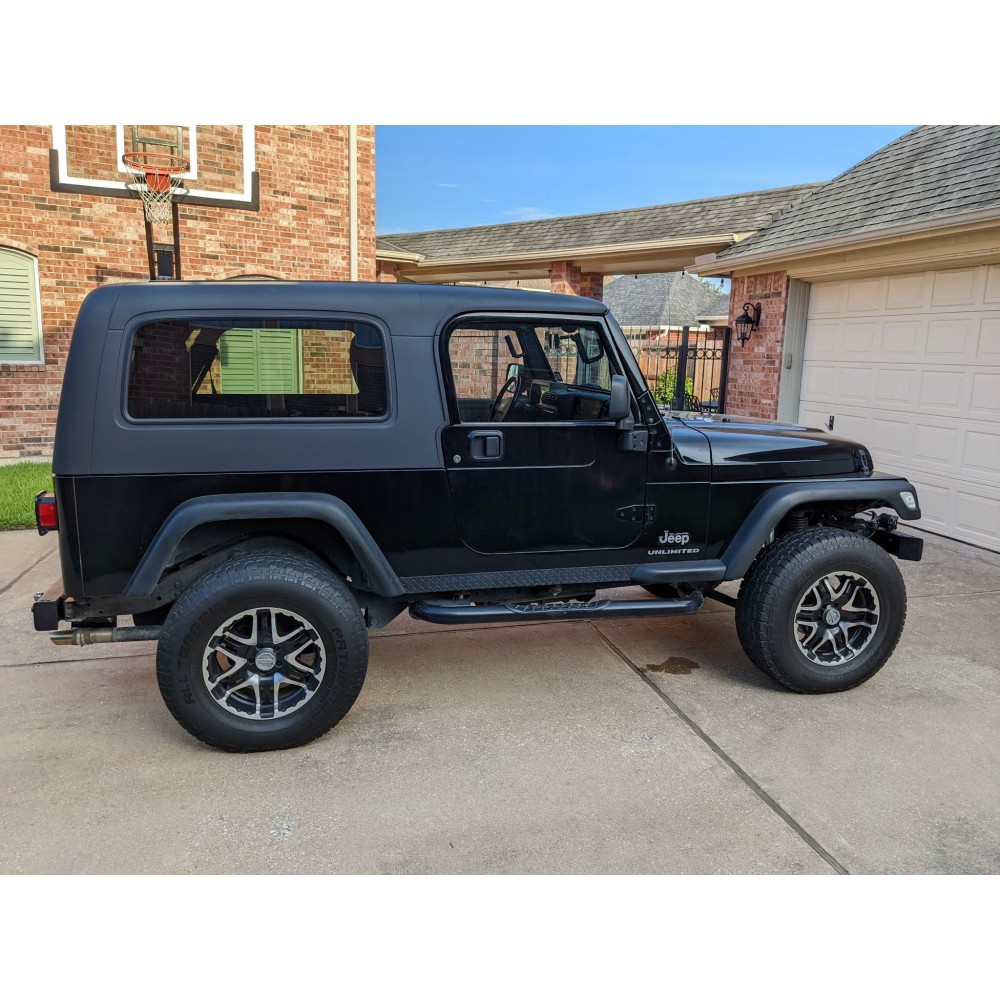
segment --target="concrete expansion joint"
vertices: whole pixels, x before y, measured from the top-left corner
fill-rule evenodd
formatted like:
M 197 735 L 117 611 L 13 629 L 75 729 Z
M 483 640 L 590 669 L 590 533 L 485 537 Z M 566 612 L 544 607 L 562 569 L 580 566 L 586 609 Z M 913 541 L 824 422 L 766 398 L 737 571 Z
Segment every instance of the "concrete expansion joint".
M 688 715 L 664 692 L 611 640 L 601 630 L 595 623 L 591 623 L 598 635 L 611 651 L 635 673 L 671 711 L 727 765 L 740 780 L 819 856 L 839 874 L 850 874 L 848 870 L 807 831 L 758 783 L 732 758 Z

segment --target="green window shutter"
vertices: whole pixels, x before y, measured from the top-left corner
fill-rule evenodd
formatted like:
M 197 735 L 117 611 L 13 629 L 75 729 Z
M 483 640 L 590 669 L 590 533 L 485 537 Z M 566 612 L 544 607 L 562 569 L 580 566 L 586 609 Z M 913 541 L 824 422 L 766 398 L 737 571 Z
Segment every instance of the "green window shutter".
M 24 254 L 0 248 L 0 363 L 21 362 L 42 362 L 41 341 L 39 325 L 35 274 L 36 260 Z
M 288 329 L 248 329 L 230 328 L 220 339 L 220 360 L 222 392 L 226 394 L 297 394 L 301 392 L 301 366 L 299 347 L 299 331 Z
M 265 393 L 299 394 L 301 390 L 301 367 L 298 348 L 300 331 L 287 329 L 267 329 L 258 331 L 258 378 L 260 387 L 259 391 Z

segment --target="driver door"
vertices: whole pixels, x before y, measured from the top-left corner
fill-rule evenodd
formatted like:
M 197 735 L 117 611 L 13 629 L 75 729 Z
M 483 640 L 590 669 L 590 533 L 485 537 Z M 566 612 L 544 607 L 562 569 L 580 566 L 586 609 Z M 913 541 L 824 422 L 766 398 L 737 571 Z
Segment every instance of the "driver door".
M 621 374 L 603 324 L 591 317 L 577 321 L 517 318 L 467 318 L 453 325 L 443 340 L 444 363 L 449 382 L 451 423 L 442 432 L 443 454 L 458 531 L 468 548 L 488 554 L 623 548 L 635 543 L 643 526 L 633 513 L 645 501 L 646 453 L 619 449 L 619 431 L 607 415 L 612 374 Z

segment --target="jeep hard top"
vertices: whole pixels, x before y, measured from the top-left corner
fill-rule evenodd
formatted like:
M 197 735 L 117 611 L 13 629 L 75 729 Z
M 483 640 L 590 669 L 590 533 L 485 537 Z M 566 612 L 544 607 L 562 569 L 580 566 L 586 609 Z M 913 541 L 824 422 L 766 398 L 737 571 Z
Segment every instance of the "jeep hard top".
M 905 479 L 874 472 L 867 448 L 820 431 L 736 418 L 661 412 L 608 307 L 587 298 L 475 287 L 242 281 L 141 283 L 106 286 L 91 292 L 80 309 L 68 358 L 55 439 L 54 492 L 36 499 L 39 531 L 58 529 L 62 577 L 33 607 L 35 625 L 59 644 L 157 639 L 156 675 L 167 707 L 189 732 L 211 745 L 238 752 L 298 746 L 325 733 L 349 710 L 360 690 L 367 666 L 367 635 L 403 611 L 437 624 L 693 614 L 707 597 L 735 605 L 738 636 L 750 660 L 777 682 L 798 692 L 835 692 L 863 683 L 887 661 L 904 627 L 906 597 L 896 558 L 920 558 L 921 541 L 895 531 L 897 518 L 919 518 L 916 492 Z M 596 599 L 598 592 L 628 585 L 645 587 L 649 599 Z M 716 590 L 718 583 L 742 578 L 738 601 Z

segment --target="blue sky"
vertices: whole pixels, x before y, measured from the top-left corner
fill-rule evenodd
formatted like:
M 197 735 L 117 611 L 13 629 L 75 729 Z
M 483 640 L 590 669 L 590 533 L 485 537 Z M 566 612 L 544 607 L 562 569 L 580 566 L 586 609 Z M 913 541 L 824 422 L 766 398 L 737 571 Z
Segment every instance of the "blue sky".
M 435 126 L 401 125 L 376 128 L 376 221 L 378 234 L 463 227 L 631 208 L 831 179 L 901 135 L 913 126 Z

